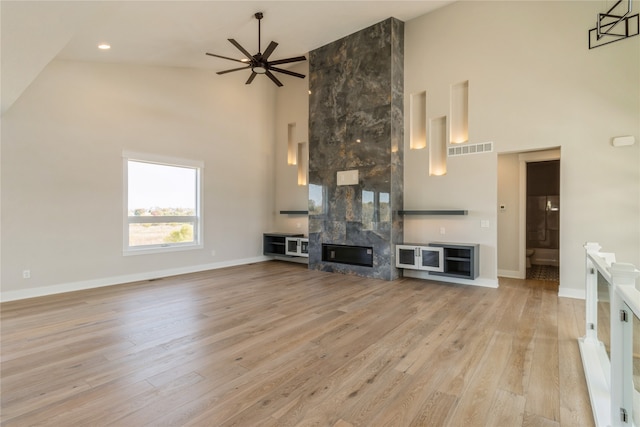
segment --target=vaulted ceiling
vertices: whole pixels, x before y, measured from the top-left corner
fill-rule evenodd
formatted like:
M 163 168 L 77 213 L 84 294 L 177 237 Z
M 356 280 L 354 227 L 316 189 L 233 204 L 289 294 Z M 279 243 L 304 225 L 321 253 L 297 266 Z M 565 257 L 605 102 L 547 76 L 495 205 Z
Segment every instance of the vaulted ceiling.
M 52 59 L 140 64 L 162 66 L 206 68 L 217 71 L 231 68 L 232 62 L 204 55 L 209 52 L 232 57 L 243 57 L 226 39 L 233 38 L 253 54 L 258 51 L 257 21 L 254 17 L 255 12 L 263 12 L 262 29 L 262 49 L 272 40 L 280 43 L 271 59 L 285 58 L 300 55 L 387 18 L 392 17 L 407 21 L 452 2 L 453 0 L 392 1 L 179 1 L 0 1 L 1 10 L 2 100 L 2 114 L 6 111 Z M 97 49 L 97 44 L 105 42 L 113 47 L 105 52 Z

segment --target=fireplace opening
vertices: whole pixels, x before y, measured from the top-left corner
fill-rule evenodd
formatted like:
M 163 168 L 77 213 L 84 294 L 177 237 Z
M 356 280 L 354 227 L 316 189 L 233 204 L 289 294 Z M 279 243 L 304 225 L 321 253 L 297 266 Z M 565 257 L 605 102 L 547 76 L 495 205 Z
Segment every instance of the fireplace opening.
M 322 244 L 322 261 L 370 267 L 373 267 L 373 248 L 369 247 L 346 245 L 326 244 Z

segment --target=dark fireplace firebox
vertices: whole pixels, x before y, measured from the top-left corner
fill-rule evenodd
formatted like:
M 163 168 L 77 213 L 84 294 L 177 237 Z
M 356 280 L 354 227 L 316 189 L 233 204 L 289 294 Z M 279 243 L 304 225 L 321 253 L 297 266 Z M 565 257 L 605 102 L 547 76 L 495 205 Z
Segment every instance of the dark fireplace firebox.
M 344 264 L 373 267 L 373 248 L 369 247 L 345 245 L 327 244 L 322 244 L 322 261 L 327 262 L 332 262 Z

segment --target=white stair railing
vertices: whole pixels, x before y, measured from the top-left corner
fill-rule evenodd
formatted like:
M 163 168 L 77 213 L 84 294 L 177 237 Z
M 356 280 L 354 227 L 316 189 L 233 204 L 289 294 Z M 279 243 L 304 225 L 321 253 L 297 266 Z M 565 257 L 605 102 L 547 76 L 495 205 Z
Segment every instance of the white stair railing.
M 586 335 L 578 340 L 595 422 L 598 427 L 610 426 L 615 427 L 640 427 L 640 394 L 634 385 L 634 348 L 640 348 L 640 339 L 636 330 L 636 340 L 634 344 L 633 323 L 640 324 L 640 286 L 637 282 L 640 275 L 640 270 L 631 264 L 615 263 L 615 254 L 600 252 L 601 247 L 596 243 L 586 243 Z M 608 319 L 600 320 L 609 323 L 609 353 L 604 343 L 598 335 L 598 310 L 608 313 Z M 599 293 L 599 281 L 602 286 Z M 609 309 L 604 308 L 608 302 Z M 637 351 L 635 357 L 640 358 Z M 603 277 L 600 282 L 598 276 Z

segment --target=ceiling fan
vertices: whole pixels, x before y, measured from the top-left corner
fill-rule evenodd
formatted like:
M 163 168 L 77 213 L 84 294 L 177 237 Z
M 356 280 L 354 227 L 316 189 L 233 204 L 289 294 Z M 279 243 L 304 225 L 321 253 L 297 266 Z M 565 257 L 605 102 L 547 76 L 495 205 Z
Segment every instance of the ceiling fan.
M 252 72 L 245 84 L 251 84 L 257 74 L 265 74 L 279 87 L 284 86 L 272 72 L 277 72 L 304 79 L 305 75 L 276 67 L 278 65 L 302 61 L 306 60 L 306 56 L 300 56 L 271 61 L 267 60 L 279 44 L 272 40 L 263 54 L 261 51 L 261 41 L 260 22 L 263 17 L 263 13 L 259 12 L 254 15 L 258 22 L 258 54 L 252 55 L 245 49 L 234 39 L 228 39 L 234 46 L 244 54 L 246 58 L 240 59 L 232 58 L 206 52 L 207 55 L 243 63 L 247 66 L 217 72 L 219 75 L 241 70 L 250 69 Z

